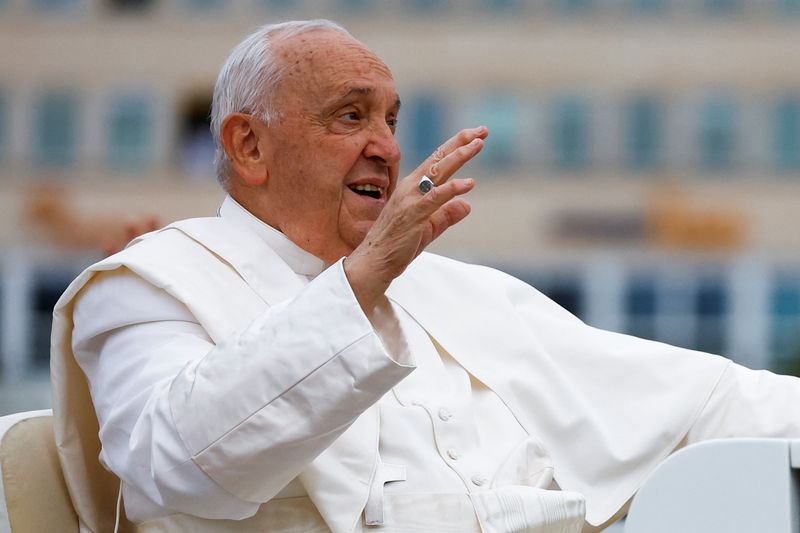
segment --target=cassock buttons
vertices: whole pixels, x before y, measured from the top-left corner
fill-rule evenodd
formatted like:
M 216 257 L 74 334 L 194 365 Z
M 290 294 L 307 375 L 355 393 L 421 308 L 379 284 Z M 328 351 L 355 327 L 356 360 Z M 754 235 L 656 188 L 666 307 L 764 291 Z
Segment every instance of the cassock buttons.
M 450 448 L 452 449 L 448 449 L 446 453 L 447 453 L 448 457 L 453 460 L 458 460 L 461 456 L 461 455 L 457 450 Z
M 452 417 L 452 413 L 445 408 L 441 408 L 438 413 L 439 418 L 443 421 L 445 422 L 449 421 Z
M 472 476 L 471 480 L 474 485 L 479 487 L 484 485 L 488 482 L 488 478 L 480 474 L 476 474 Z

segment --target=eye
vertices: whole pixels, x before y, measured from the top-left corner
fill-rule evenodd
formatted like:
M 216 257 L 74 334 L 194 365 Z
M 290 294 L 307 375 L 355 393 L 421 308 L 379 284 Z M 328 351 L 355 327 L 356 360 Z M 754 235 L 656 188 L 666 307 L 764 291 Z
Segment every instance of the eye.
M 387 117 L 386 122 L 392 131 L 393 132 L 397 129 L 398 119 L 395 117 Z
M 340 118 L 346 121 L 352 121 L 356 122 L 360 120 L 360 116 L 358 112 L 356 111 L 350 111 L 340 114 Z

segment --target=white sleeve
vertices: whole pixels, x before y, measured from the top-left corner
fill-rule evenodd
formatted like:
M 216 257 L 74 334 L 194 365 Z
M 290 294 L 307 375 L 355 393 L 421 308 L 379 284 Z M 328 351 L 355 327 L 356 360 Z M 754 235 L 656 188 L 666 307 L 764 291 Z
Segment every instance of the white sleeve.
M 152 513 L 181 512 L 203 517 L 240 519 L 252 515 L 261 503 L 275 495 L 342 433 L 365 410 L 415 368 L 404 350 L 390 356 L 351 291 L 340 262 L 326 270 L 290 301 L 275 305 L 260 316 L 240 335 L 215 345 L 183 304 L 125 269 L 99 275 L 81 294 L 74 309 L 73 351 L 88 379 L 100 426 L 101 460 L 138 493 L 154 504 L 154 509 L 127 509 L 132 520 L 144 520 Z
M 732 362 L 726 369 L 701 413 L 687 435 L 687 444 L 718 438 L 747 437 L 798 438 L 800 433 L 800 379 L 790 376 L 779 375 L 763 370 L 752 370 Z

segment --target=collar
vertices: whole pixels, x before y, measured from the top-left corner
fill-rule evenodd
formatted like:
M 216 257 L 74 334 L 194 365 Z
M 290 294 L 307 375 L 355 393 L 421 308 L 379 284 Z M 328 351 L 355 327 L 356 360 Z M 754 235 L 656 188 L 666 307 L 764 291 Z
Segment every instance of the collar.
M 324 261 L 299 247 L 281 232 L 262 221 L 235 201 L 229 194 L 225 198 L 218 210 L 218 216 L 246 225 L 268 244 L 275 252 L 297 274 L 314 278 L 326 268 Z

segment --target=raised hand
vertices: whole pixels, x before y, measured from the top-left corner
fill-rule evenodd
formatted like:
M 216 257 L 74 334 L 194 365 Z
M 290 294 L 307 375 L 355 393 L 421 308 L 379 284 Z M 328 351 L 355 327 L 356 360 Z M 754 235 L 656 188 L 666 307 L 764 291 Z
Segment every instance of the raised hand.
M 391 281 L 402 273 L 411 261 L 448 228 L 464 219 L 470 213 L 470 207 L 466 200 L 458 197 L 468 192 L 475 186 L 472 179 L 450 179 L 462 166 L 480 152 L 488 132 L 487 127 L 481 126 L 476 128 L 463 130 L 450 139 L 439 148 L 408 176 L 400 181 L 383 210 L 362 242 L 346 259 L 344 265 L 346 275 L 362 308 L 368 315 L 382 298 Z M 436 186 L 427 193 L 421 193 L 419 183 L 423 176 L 430 178 Z

